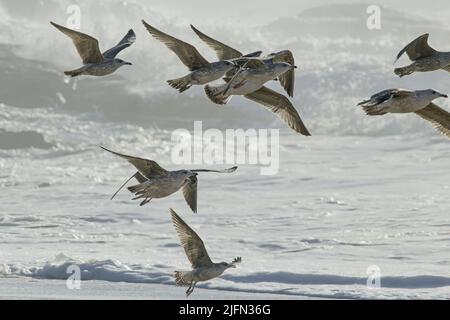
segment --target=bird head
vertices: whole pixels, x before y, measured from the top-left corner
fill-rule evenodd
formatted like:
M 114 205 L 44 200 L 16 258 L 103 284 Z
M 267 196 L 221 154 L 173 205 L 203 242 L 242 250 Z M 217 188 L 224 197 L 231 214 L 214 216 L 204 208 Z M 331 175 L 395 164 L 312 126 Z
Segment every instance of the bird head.
M 424 95 L 431 101 L 438 98 L 448 98 L 448 96 L 432 89 L 428 89 L 426 90 L 420 91 L 420 94 Z
M 437 98 L 441 97 L 444 98 L 448 98 L 448 95 L 446 94 L 441 93 L 434 90 L 431 90 L 433 93 Z
M 274 63 L 275 72 L 279 75 L 280 75 L 290 70 L 296 69 L 297 67 L 296 65 L 292 65 L 288 63 L 282 62 L 278 62 L 280 63 Z
M 121 66 L 124 65 L 132 65 L 132 63 L 130 62 L 125 61 L 121 59 L 115 59 L 115 62 Z
M 225 270 L 229 268 L 235 268 L 236 266 L 234 264 L 225 262 L 220 262 L 219 265 L 223 270 Z
M 189 178 L 197 176 L 199 174 L 196 172 L 194 172 L 190 170 L 180 170 L 180 173 L 186 177 L 187 178 Z

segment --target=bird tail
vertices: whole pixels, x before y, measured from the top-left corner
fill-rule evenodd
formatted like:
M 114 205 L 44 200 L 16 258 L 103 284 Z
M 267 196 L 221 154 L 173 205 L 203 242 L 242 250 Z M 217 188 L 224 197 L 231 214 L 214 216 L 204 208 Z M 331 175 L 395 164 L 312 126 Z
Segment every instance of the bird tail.
M 82 74 L 82 70 L 80 69 L 74 69 L 76 70 L 64 71 L 64 74 L 69 76 L 74 77 L 78 76 Z
M 413 68 L 410 66 L 405 66 L 407 67 L 402 67 L 396 68 L 394 69 L 394 73 L 400 77 L 402 77 L 410 74 L 414 72 L 414 68 Z
M 229 101 L 230 97 L 231 96 L 225 95 L 224 94 L 224 87 L 223 85 L 219 86 L 214 86 L 206 85 L 204 89 L 206 94 L 211 101 L 217 104 L 225 104 Z
M 169 80 L 167 82 L 172 88 L 177 89 L 180 93 L 185 91 L 191 87 L 192 86 L 191 82 L 191 78 L 190 75 L 186 75 L 186 76 L 180 78 Z
M 145 183 L 141 183 L 136 185 L 134 185 L 126 188 L 131 192 L 137 194 L 143 194 L 147 186 Z
M 362 105 L 362 107 L 366 114 L 369 115 L 373 116 L 376 115 L 383 115 L 387 113 L 387 112 L 382 109 L 384 108 L 381 108 L 377 105 Z
M 363 106 L 369 103 L 370 102 L 371 102 L 370 98 L 369 100 L 365 100 L 361 102 L 358 103 L 357 106 Z
M 175 281 L 177 286 L 185 286 L 190 284 L 190 280 L 189 282 L 188 279 L 186 279 L 187 272 L 177 271 L 174 272 Z

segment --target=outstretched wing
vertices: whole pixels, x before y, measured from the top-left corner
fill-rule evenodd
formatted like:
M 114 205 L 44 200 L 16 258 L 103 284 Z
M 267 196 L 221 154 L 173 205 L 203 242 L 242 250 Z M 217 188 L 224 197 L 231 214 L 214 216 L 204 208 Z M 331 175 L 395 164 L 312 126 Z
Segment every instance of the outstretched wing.
M 103 56 L 99 49 L 98 40 L 86 34 L 73 30 L 67 28 L 57 24 L 53 22 L 49 22 L 56 28 L 71 38 L 82 60 L 83 64 L 94 63 L 99 63 L 103 61 Z
M 290 97 L 293 97 L 293 94 L 295 82 L 295 73 L 294 69 L 291 69 L 278 77 L 280 83 Z M 294 56 L 290 50 L 284 50 L 277 53 L 273 54 L 273 62 L 284 62 L 288 63 L 292 65 L 296 65 L 295 64 Z
M 450 113 L 432 103 L 430 103 L 427 107 L 415 112 L 419 116 L 428 121 L 438 130 L 443 134 L 450 138 Z
M 170 209 L 173 224 L 179 236 L 181 244 L 184 249 L 187 256 L 193 268 L 206 267 L 212 266 L 212 262 L 207 252 L 203 242 L 199 236 L 183 221 L 173 209 Z
M 148 179 L 152 178 L 156 176 L 162 176 L 167 175 L 168 172 L 157 164 L 155 161 L 131 156 L 115 152 L 101 146 L 99 146 L 103 149 L 127 160 L 133 165 L 135 166 L 141 175 Z M 138 176 L 134 177 L 139 181 L 142 176 Z
M 112 59 L 113 58 L 121 51 L 126 48 L 130 46 L 134 43 L 136 39 L 136 35 L 132 29 L 131 28 L 128 32 L 120 42 L 115 46 L 106 51 L 102 54 L 104 58 L 108 59 Z
M 235 171 L 239 167 L 235 166 L 233 167 L 222 170 L 218 170 L 202 169 L 195 169 L 189 171 L 196 172 L 207 172 L 224 173 L 231 173 Z
M 192 71 L 204 67 L 209 67 L 210 63 L 199 53 L 195 47 L 187 43 L 162 32 L 146 23 L 143 19 L 142 22 L 150 34 L 154 37 L 162 42 L 172 51 L 177 55 L 184 65 L 188 67 L 190 71 Z
M 197 213 L 197 192 L 198 180 L 196 176 L 191 176 L 193 177 L 188 178 L 182 189 L 182 193 L 185 199 L 185 200 L 191 209 L 194 213 Z
M 227 60 L 241 57 L 242 53 L 241 52 L 222 43 L 208 36 L 201 32 L 197 29 L 191 24 L 192 29 L 200 38 L 203 41 L 211 48 L 215 51 L 217 56 L 219 60 Z
M 429 33 L 420 36 L 414 40 L 399 52 L 394 63 L 406 52 L 409 58 L 413 61 L 418 59 L 428 57 L 438 52 L 429 46 L 428 41 Z
M 250 94 L 245 95 L 245 97 L 260 104 L 261 104 L 274 113 L 282 120 L 287 123 L 289 127 L 305 136 L 309 136 L 311 135 L 301 119 L 298 113 L 288 98 L 266 87 L 262 87 L 262 88 Z

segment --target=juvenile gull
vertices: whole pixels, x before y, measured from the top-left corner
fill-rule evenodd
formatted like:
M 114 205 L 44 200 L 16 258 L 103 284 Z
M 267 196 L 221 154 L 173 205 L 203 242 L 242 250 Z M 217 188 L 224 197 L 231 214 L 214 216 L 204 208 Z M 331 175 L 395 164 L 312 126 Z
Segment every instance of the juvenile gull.
M 241 65 L 246 64 L 246 67 L 259 67 L 258 63 L 254 64 L 253 62 L 248 63 L 248 60 L 259 60 L 269 64 L 280 62 L 285 62 L 295 66 L 295 61 L 292 52 L 289 50 L 285 50 L 273 53 L 261 58 L 258 58 L 262 51 L 257 51 L 251 54 L 243 55 L 237 50 L 223 43 L 208 36 L 200 31 L 192 25 L 190 26 L 196 34 L 211 48 L 215 51 L 219 59 L 224 60 L 229 60 L 236 64 Z M 293 97 L 294 86 L 295 82 L 295 72 L 293 68 L 278 76 L 280 83 L 290 97 Z
M 406 51 L 406 55 L 414 62 L 408 66 L 397 68 L 393 71 L 401 77 L 411 74 L 414 72 L 424 72 L 433 71 L 441 69 L 450 72 L 450 52 L 439 52 L 429 46 L 428 41 L 429 34 L 424 34 L 414 40 L 398 53 L 395 63 Z
M 237 166 L 223 170 L 196 169 L 190 170 L 185 170 L 167 171 L 160 166 L 155 161 L 131 156 L 115 152 L 101 146 L 102 149 L 112 153 L 127 160 L 139 170 L 125 182 L 116 192 L 111 199 L 113 198 L 126 183 L 134 177 L 138 180 L 139 184 L 129 187 L 128 190 L 137 196 L 132 200 L 143 199 L 140 205 L 144 205 L 149 202 L 152 198 L 164 198 L 176 192 L 181 189 L 184 197 L 191 210 L 195 213 L 197 212 L 197 187 L 198 183 L 197 176 L 199 172 L 233 173 L 237 168 Z
M 443 134 L 450 138 L 450 113 L 432 103 L 433 100 L 442 97 L 447 98 L 448 96 L 431 89 L 413 91 L 402 89 L 389 89 L 380 92 L 374 95 L 369 99 L 361 102 L 357 105 L 362 106 L 367 115 L 383 115 L 387 113 L 409 113 L 413 112 L 429 122 L 438 130 Z
M 195 47 L 187 43 L 162 32 L 146 23 L 143 19 L 142 22 L 151 35 L 165 44 L 169 49 L 175 53 L 186 67 L 192 72 L 183 77 L 166 81 L 170 86 L 182 92 L 188 89 L 193 85 L 202 85 L 221 78 L 229 71 L 235 68 L 235 66 L 232 62 L 225 60 L 210 63 L 201 55 Z
M 218 104 L 226 104 L 233 95 L 241 95 L 248 99 L 258 103 L 262 105 L 274 113 L 292 129 L 297 132 L 307 136 L 311 135 L 306 127 L 297 111 L 288 98 L 264 86 L 264 83 L 273 79 L 286 72 L 296 67 L 284 62 L 267 64 L 259 60 L 254 60 L 260 67 L 254 68 L 242 69 L 237 73 L 225 84 L 217 86 L 205 85 L 205 91 L 210 100 Z
M 122 66 L 125 65 L 132 65 L 131 63 L 115 58 L 118 53 L 131 45 L 135 42 L 136 38 L 134 31 L 130 29 L 123 39 L 114 47 L 102 53 L 100 51 L 98 43 L 98 40 L 86 34 L 64 27 L 53 22 L 49 22 L 56 28 L 71 38 L 83 62 L 83 66 L 74 70 L 63 72 L 67 75 L 74 77 L 81 75 L 104 76 L 112 73 Z
M 177 285 L 182 286 L 189 286 L 186 292 L 186 296 L 189 296 L 193 291 L 197 282 L 206 281 L 218 277 L 226 270 L 230 268 L 235 268 L 237 263 L 242 261 L 241 257 L 237 257 L 230 263 L 225 262 L 215 263 L 212 262 L 209 256 L 202 240 L 195 231 L 190 228 L 178 215 L 173 209 L 170 209 L 173 224 L 179 236 L 181 244 L 191 264 L 193 271 L 175 271 L 174 277 Z

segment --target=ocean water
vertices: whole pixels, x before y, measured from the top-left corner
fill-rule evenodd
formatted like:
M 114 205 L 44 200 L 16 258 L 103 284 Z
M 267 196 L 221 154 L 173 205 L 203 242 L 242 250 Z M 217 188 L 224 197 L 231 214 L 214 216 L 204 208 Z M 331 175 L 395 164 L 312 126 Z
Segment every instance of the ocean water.
M 244 165 L 231 175 L 205 174 L 199 178 L 199 214 L 191 214 L 180 193 L 139 207 L 125 190 L 113 200 L 108 200 L 114 190 L 134 170 L 129 164 L 99 149 L 98 144 L 105 144 L 113 149 L 157 159 L 164 166 L 170 169 L 170 133 L 119 124 L 97 123 L 66 115 L 51 115 L 39 110 L 25 116 L 17 108 L 2 106 L 2 114 L 7 114 L 8 124 L 18 127 L 23 120 L 45 129 L 40 132 L 52 146 L 1 150 L 2 213 L 0 218 L 1 274 L 54 279 L 67 279 L 67 267 L 72 264 L 80 265 L 83 280 L 96 280 L 144 283 L 173 284 L 172 274 L 175 269 L 188 269 L 189 265 L 171 223 L 168 208 L 173 207 L 203 238 L 213 260 L 230 261 L 237 255 L 243 256 L 243 264 L 223 276 L 200 287 L 251 292 L 334 298 L 446 298 L 450 295 L 449 258 L 447 253 L 450 242 L 449 191 L 449 174 L 446 169 L 450 153 L 447 140 L 437 135 L 414 135 L 381 137 L 331 136 L 300 137 L 286 130 L 281 130 L 280 169 L 277 175 L 262 177 L 258 166 Z M 381 289 L 367 289 L 367 271 L 374 264 L 381 270 Z
M 65 79 L 60 72 L 77 64 L 76 56 L 67 40 L 48 27 L 43 34 L 52 38 L 30 49 L 29 38 L 19 41 L 8 32 L 23 19 L 11 16 L 11 8 L 1 7 L 0 16 L 5 17 L 1 37 L 0 76 L 0 280 L 13 277 L 67 280 L 67 267 L 75 263 L 81 267 L 83 280 L 148 284 L 173 285 L 172 271 L 190 268 L 171 223 L 168 208 L 174 208 L 202 237 L 213 261 L 229 261 L 241 255 L 244 263 L 212 281 L 198 285 L 202 288 L 294 297 L 337 298 L 450 298 L 450 215 L 449 142 L 426 123 L 412 115 L 367 118 L 354 104 L 384 86 L 432 87 L 443 92 L 450 84 L 448 74 L 440 72 L 398 80 L 392 73 L 392 64 L 400 39 L 409 39 L 425 28 L 431 28 L 436 43 L 450 34 L 442 25 L 388 10 L 385 33 L 373 35 L 358 27 L 360 19 L 341 19 L 334 12 L 354 17 L 361 5 L 335 7 L 326 17 L 313 10 L 256 27 L 258 34 L 252 40 L 244 37 L 240 44 L 246 49 L 275 46 L 295 48 L 300 65 L 294 103 L 313 133 L 313 137 L 303 137 L 290 131 L 270 113 L 240 98 L 233 98 L 228 107 L 215 107 L 204 97 L 200 87 L 180 95 L 164 85 L 164 80 L 186 72 L 167 55 L 165 49 L 150 39 L 136 22 L 138 37 L 135 50 L 124 51 L 123 56 L 144 68 L 120 69 L 116 75 L 102 79 L 83 78 L 76 81 Z M 193 120 L 203 120 L 204 128 L 280 128 L 280 168 L 276 175 L 262 176 L 258 165 L 240 165 L 236 172 L 228 175 L 206 174 L 199 177 L 198 214 L 192 214 L 180 193 L 139 207 L 125 189 L 113 200 L 109 199 L 118 186 L 135 171 L 130 164 L 98 148 L 103 145 L 117 151 L 154 159 L 167 169 L 181 168 L 171 163 L 172 129 L 180 128 L 193 129 Z M 87 25 L 113 43 L 127 27 L 104 30 L 98 26 L 118 13 L 113 12 L 94 26 Z M 150 10 L 157 24 L 188 37 L 188 31 Z M 368 269 L 379 268 L 381 288 L 368 288 Z M 50 59 L 43 52 L 57 45 L 71 57 Z M 266 41 L 281 32 L 285 33 L 284 41 L 272 44 Z M 140 6 L 125 14 L 132 18 Z M 329 34 L 331 24 L 340 37 Z M 226 37 L 226 30 L 210 29 Z M 284 32 L 301 28 L 303 34 Z M 34 27 L 19 32 L 37 32 Z

